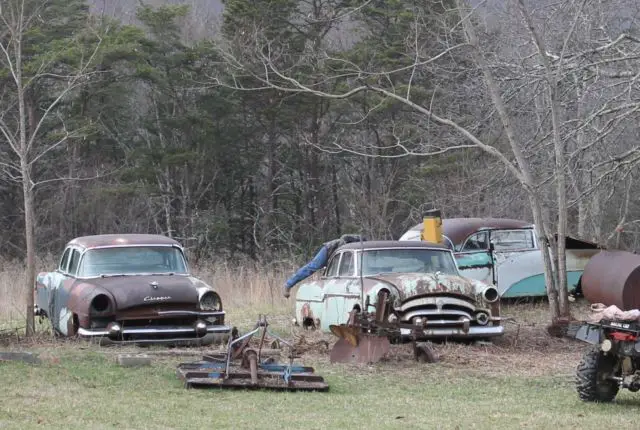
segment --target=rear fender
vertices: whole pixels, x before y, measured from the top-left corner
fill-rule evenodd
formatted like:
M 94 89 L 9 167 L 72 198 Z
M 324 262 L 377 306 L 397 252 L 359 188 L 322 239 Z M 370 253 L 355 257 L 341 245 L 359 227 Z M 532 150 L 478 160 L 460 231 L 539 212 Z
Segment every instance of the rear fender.
M 580 340 L 590 344 L 596 345 L 601 343 L 602 339 L 602 333 L 600 328 L 596 326 L 589 324 L 583 324 L 577 331 L 575 337 L 578 340 Z

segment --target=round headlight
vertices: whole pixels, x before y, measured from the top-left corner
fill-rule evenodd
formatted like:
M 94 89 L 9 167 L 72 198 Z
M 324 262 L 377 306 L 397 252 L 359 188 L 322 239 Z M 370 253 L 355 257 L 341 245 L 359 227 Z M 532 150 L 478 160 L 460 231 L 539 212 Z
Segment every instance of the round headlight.
M 497 301 L 499 299 L 499 295 L 498 290 L 494 287 L 490 286 L 485 289 L 482 294 L 484 300 L 489 303 L 493 303 Z
M 216 293 L 209 291 L 203 295 L 200 299 L 200 306 L 201 310 L 206 311 L 217 311 L 221 309 L 221 302 L 219 297 Z

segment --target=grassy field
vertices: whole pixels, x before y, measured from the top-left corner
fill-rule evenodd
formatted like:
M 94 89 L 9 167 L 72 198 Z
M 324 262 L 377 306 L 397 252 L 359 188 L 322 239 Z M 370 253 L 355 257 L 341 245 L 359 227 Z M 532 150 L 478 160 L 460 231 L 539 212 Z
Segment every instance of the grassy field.
M 372 366 L 331 365 L 326 352 L 311 352 L 302 358 L 304 364 L 313 366 L 331 384 L 329 393 L 288 393 L 240 390 L 186 390 L 174 374 L 178 362 L 198 359 L 202 350 L 176 350 L 193 356 L 173 357 L 157 356 L 150 367 L 134 369 L 120 367 L 114 362 L 117 354 L 125 352 L 155 352 L 157 348 L 110 347 L 100 348 L 74 342 L 60 343 L 43 341 L 30 345 L 23 344 L 5 348 L 37 352 L 43 362 L 37 365 L 11 362 L 0 363 L 0 429 L 53 428 L 262 428 L 397 428 L 401 427 L 451 429 L 571 428 L 580 429 L 601 428 L 612 423 L 628 428 L 636 421 L 640 401 L 632 393 L 622 392 L 614 405 L 584 404 L 578 400 L 573 385 L 573 370 L 585 345 L 573 341 L 551 338 L 544 331 L 545 304 L 506 306 L 504 311 L 519 318 L 520 327 L 509 325 L 507 336 L 493 345 L 442 344 L 433 346 L 440 360 L 432 365 L 412 362 L 407 346 L 394 347 L 389 360 Z M 287 326 L 288 309 L 269 309 L 275 329 L 285 334 L 295 329 Z M 235 319 L 244 330 L 252 325 L 252 318 L 238 314 Z M 332 338 L 317 334 L 307 334 L 311 340 Z
M 544 328 L 548 319 L 545 303 L 503 306 L 503 313 L 515 317 L 519 325 L 509 324 L 505 336 L 491 345 L 433 344 L 438 363 L 423 364 L 412 361 L 410 348 L 395 345 L 388 360 L 371 366 L 330 365 L 327 351 L 313 351 L 304 355 L 301 362 L 315 367 L 330 385 L 329 393 L 290 393 L 238 390 L 186 390 L 174 373 L 178 362 L 198 360 L 204 351 L 196 349 L 179 349 L 172 352 L 192 355 L 179 356 L 155 355 L 151 366 L 137 369 L 119 367 L 114 360 L 122 352 L 163 352 L 157 348 L 110 347 L 100 348 L 77 342 L 55 342 L 44 333 L 34 342 L 0 346 L 1 350 L 19 350 L 37 352 L 43 363 L 0 362 L 0 429 L 57 428 L 125 428 L 129 429 L 218 428 L 294 428 L 298 429 L 353 428 L 505 429 L 522 428 L 599 429 L 614 424 L 633 429 L 640 404 L 640 397 L 623 390 L 614 404 L 584 404 L 578 400 L 573 385 L 573 371 L 586 344 L 548 336 Z M 215 281 L 227 299 L 230 322 L 244 331 L 251 327 L 259 313 L 268 313 L 274 329 L 288 337 L 301 330 L 290 326 L 293 302 L 278 297 L 284 273 L 259 274 L 217 267 L 199 272 L 201 276 Z M 0 318 L 6 321 L 19 314 L 20 294 L 12 294 L 11 285 L 20 278 L 19 268 L 12 272 L 5 269 L 0 278 Z M 585 316 L 588 309 L 585 303 L 572 304 L 575 316 Z M 335 340 L 331 336 L 306 332 L 308 340 Z

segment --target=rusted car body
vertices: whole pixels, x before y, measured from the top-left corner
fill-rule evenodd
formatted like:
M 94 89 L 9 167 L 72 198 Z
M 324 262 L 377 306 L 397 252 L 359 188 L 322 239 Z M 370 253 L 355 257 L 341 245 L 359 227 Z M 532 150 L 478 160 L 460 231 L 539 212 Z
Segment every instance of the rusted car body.
M 49 319 L 56 334 L 67 337 L 96 338 L 105 343 L 182 343 L 209 344 L 228 335 L 230 328 L 224 324 L 225 315 L 220 297 L 215 289 L 190 274 L 189 267 L 181 245 L 173 239 L 161 235 L 123 234 L 78 237 L 70 241 L 65 248 L 56 270 L 38 274 L 34 294 L 36 314 Z
M 303 281 L 296 291 L 296 322 L 307 328 L 318 328 L 325 332 L 330 332 L 330 325 L 346 324 L 352 309 L 361 312 L 367 304 L 374 309 L 380 292 L 386 290 L 392 302 L 391 320 L 422 326 L 420 340 L 451 338 L 488 338 L 501 335 L 505 332 L 501 322 L 497 291 L 493 286 L 460 276 L 451 250 L 439 245 L 417 241 L 369 241 L 346 244 L 339 248 L 331 258 L 320 279 Z M 411 333 L 411 329 L 401 329 L 401 340 L 407 340 Z
M 543 255 L 538 239 L 535 225 L 522 220 L 498 218 L 451 218 L 442 220 L 442 232 L 445 245 L 454 252 L 459 270 L 463 275 L 478 280 L 494 284 L 497 288 L 501 298 L 546 296 Z M 579 283 L 585 267 L 590 258 L 599 252 L 600 248 L 595 244 L 572 237 L 566 236 L 566 247 L 567 284 L 571 292 Z M 405 241 L 420 240 L 421 223 L 402 234 L 400 240 Z

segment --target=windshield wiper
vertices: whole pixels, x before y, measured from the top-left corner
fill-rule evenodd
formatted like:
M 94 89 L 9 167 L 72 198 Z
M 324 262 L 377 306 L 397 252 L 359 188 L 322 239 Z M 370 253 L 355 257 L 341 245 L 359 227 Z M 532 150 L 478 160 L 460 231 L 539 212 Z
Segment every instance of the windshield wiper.
M 101 274 L 99 275 L 101 278 L 114 277 L 119 277 L 130 276 L 127 274 Z

